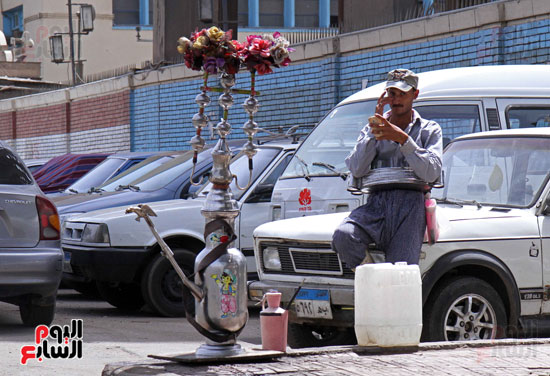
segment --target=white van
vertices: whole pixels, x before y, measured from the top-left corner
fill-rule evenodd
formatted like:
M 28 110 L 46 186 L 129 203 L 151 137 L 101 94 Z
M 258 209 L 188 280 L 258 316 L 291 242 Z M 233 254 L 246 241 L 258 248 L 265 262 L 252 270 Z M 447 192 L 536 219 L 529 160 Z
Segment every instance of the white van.
M 419 74 L 419 95 L 413 106 L 422 117 L 438 122 L 443 129 L 444 144 L 461 135 L 491 130 L 550 126 L 550 65 L 507 65 L 503 66 L 486 66 L 446 69 Z M 376 102 L 384 89 L 384 82 L 365 89 L 345 99 L 326 115 L 302 144 L 275 186 L 272 199 L 271 218 L 275 220 L 309 215 L 349 211 L 362 204 L 366 197 L 354 195 L 347 191 L 346 177 L 348 172 L 344 160 L 354 146 L 361 130 L 367 122 L 367 118 L 373 114 Z

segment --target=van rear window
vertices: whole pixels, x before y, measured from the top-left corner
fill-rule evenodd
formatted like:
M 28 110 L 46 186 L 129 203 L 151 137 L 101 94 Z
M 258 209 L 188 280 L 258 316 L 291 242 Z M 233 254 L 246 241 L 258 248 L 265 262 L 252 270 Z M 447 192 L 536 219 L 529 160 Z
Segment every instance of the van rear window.
M 481 128 L 479 109 L 478 105 L 418 105 L 413 108 L 418 111 L 422 118 L 437 122 L 441 127 L 445 145 L 455 138 L 465 134 L 480 132 Z
M 538 127 L 536 128 L 544 127 L 550 127 L 550 107 L 509 107 L 506 112 L 506 116 L 508 127 L 512 129 Z
M 32 177 L 30 176 L 25 167 L 24 163 L 9 150 L 8 149 L 0 148 L 0 184 L 13 185 L 28 185 L 33 183 Z

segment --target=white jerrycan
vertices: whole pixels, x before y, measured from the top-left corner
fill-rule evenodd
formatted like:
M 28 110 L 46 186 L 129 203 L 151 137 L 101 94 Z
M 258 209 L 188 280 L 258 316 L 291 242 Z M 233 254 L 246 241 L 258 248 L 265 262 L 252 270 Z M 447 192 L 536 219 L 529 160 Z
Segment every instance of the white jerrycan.
M 355 274 L 355 330 L 358 344 L 362 346 L 375 345 L 383 347 L 402 346 L 414 346 L 419 344 L 422 327 L 422 292 L 420 271 L 418 265 L 409 265 L 405 262 L 393 263 L 365 264 L 357 267 Z

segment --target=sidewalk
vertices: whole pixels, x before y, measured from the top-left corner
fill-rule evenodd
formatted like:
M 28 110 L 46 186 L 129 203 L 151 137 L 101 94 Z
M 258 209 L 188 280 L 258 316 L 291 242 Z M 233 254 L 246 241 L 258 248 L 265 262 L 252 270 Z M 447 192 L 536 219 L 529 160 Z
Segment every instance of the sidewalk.
M 423 343 L 413 348 L 388 348 L 348 346 L 291 350 L 283 357 L 261 362 L 206 365 L 188 365 L 152 359 L 142 359 L 144 361 L 106 364 L 102 376 L 175 375 L 297 375 L 333 376 L 338 375 L 456 375 L 528 375 L 537 376 L 550 375 L 550 339 L 505 339 L 492 341 L 462 342 L 441 342 Z M 247 349 L 259 348 L 262 346 L 253 346 Z M 153 343 L 150 348 L 155 348 Z

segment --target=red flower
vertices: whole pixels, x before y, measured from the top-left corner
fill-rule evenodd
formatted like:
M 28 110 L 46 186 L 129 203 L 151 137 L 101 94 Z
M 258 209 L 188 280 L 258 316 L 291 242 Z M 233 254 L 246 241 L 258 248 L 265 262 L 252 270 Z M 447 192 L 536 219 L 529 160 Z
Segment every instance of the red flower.
M 261 39 L 254 39 L 249 47 L 250 51 L 251 54 L 255 55 L 259 55 L 264 58 L 266 58 L 270 57 L 270 49 L 272 44 L 269 41 Z

